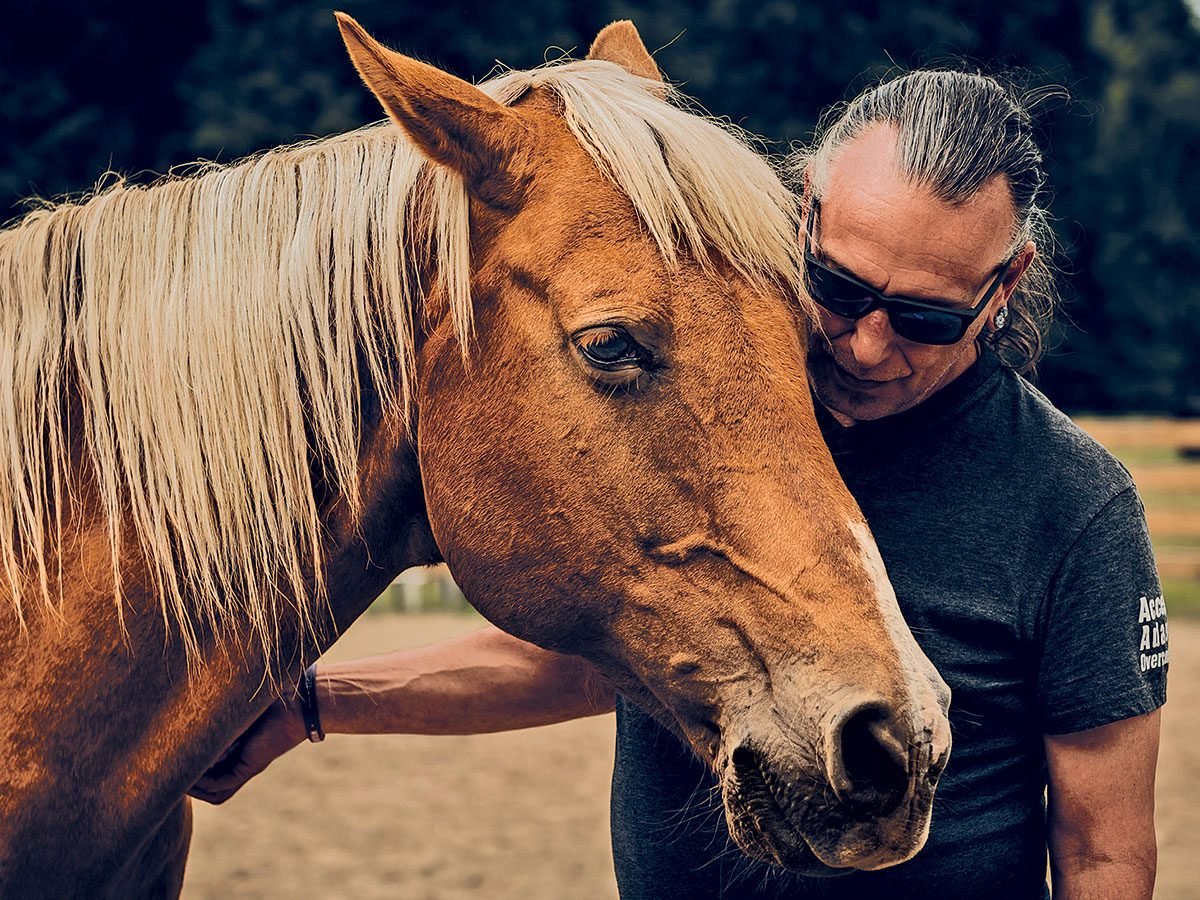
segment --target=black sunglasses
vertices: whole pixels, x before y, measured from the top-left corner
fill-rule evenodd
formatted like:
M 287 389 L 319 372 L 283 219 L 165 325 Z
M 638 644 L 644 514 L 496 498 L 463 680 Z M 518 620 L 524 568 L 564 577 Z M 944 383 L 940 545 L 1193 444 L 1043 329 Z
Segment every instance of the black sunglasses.
M 954 308 L 910 298 L 885 296 L 869 285 L 822 262 L 811 251 L 814 221 L 819 211 L 819 201 L 813 199 L 808 217 L 804 250 L 810 294 L 817 303 L 839 317 L 858 320 L 879 307 L 887 312 L 892 329 L 902 337 L 918 343 L 936 345 L 950 345 L 960 341 L 998 289 L 1018 253 L 1005 261 L 977 304 L 970 309 Z

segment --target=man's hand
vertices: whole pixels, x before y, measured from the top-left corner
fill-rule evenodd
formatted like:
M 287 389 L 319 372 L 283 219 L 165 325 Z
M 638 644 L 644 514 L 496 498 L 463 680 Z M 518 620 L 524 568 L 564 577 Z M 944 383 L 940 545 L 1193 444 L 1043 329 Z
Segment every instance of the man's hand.
M 226 751 L 218 762 L 205 773 L 188 792 L 193 797 L 215 804 L 222 803 L 231 797 L 249 780 L 264 770 L 272 761 L 306 740 L 306 734 L 302 714 L 295 700 L 276 700 Z
M 1044 736 L 1049 772 L 1050 855 L 1054 900 L 1109 900 L 1150 900 L 1156 872 L 1156 847 L 1154 817 L 1154 781 L 1159 742 L 1160 712 L 1156 711 L 1075 734 Z

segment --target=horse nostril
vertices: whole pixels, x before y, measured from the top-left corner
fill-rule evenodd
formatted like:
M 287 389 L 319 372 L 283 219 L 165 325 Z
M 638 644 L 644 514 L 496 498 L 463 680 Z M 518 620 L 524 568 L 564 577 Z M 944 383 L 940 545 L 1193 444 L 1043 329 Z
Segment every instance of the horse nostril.
M 730 760 L 736 772 L 741 776 L 751 772 L 757 773 L 759 768 L 757 756 L 754 752 L 744 745 L 740 745 L 731 752 Z
M 835 738 L 838 742 L 831 754 L 834 765 L 831 774 L 831 784 L 839 798 L 849 803 L 867 805 L 886 814 L 895 808 L 907 793 L 909 783 L 908 762 L 908 743 L 887 707 L 879 703 L 871 703 L 858 708 L 843 720 Z

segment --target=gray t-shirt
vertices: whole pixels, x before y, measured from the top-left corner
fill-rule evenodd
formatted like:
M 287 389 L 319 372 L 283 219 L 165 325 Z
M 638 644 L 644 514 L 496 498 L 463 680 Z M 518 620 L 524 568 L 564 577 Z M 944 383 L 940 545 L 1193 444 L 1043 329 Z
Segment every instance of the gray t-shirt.
M 799 877 L 743 856 L 730 842 L 710 789 L 713 779 L 685 746 L 634 705 L 620 700 L 612 802 L 613 846 L 622 898 L 890 898 L 941 896 L 1018 900 L 1046 896 L 1045 760 L 1042 735 L 1080 731 L 1152 711 L 1165 701 L 1167 655 L 1165 610 L 1140 500 L 1125 469 L 1023 379 L 1001 367 L 994 354 L 986 349 L 977 365 L 914 410 L 844 430 L 825 415 L 821 422 L 839 469 L 872 527 L 909 626 L 952 690 L 952 755 L 935 797 L 931 832 L 926 847 L 909 862 L 888 869 L 833 878 Z

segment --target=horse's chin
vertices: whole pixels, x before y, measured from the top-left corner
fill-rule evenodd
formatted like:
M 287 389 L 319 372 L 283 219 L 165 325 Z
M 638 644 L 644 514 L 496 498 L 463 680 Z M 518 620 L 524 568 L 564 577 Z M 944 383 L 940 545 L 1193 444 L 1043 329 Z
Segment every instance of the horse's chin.
M 721 781 L 728 827 L 731 836 L 740 849 L 750 857 L 806 876 L 833 877 L 846 874 L 849 870 L 829 867 L 820 860 L 802 834 L 788 818 L 758 770 L 748 771 L 745 766 L 738 766 L 740 778 L 725 777 Z
M 738 847 L 747 855 L 762 862 L 781 867 L 793 873 L 810 877 L 838 877 L 853 871 L 846 868 L 832 868 L 822 863 L 800 833 L 780 817 L 773 815 L 766 819 L 762 818 L 762 810 L 758 810 L 755 815 L 739 813 L 729 818 L 730 833 Z
M 726 817 L 731 837 L 743 852 L 754 858 L 806 876 L 837 877 L 854 871 L 885 868 L 907 860 L 923 845 L 928 832 L 928 802 L 933 795 L 904 802 L 877 821 L 832 799 L 833 793 L 828 785 L 796 773 L 790 778 L 762 768 L 763 758 L 754 752 L 735 751 L 721 778 Z M 927 827 L 915 830 L 914 822 L 924 819 Z

